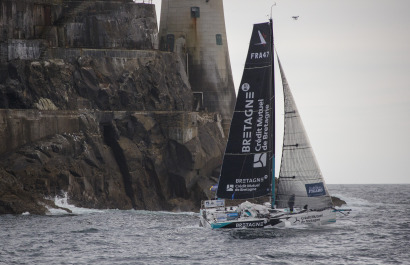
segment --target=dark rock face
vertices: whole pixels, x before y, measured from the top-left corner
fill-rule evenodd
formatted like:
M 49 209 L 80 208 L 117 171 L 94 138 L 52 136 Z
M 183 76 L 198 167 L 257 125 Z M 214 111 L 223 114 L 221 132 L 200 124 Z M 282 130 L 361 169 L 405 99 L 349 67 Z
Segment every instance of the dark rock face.
M 173 121 L 174 112 L 186 117 L 192 107 L 192 92 L 177 56 L 171 53 L 151 52 L 143 51 L 144 57 L 132 59 L 80 57 L 69 61 L 58 59 L 43 61 L 18 60 L 8 63 L 9 74 L 5 82 L 0 85 L 1 107 L 10 109 L 2 117 L 0 124 L 5 131 L 0 133 L 3 143 L 12 141 L 13 145 L 3 144 L 0 167 L 1 181 L 14 184 L 3 185 L 0 194 L 0 212 L 5 213 L 45 213 L 47 203 L 43 198 L 56 196 L 66 191 L 72 203 L 80 207 L 103 208 L 165 210 L 194 210 L 199 208 L 200 200 L 208 197 L 205 193 L 212 181 L 208 179 L 214 169 L 220 166 L 225 143 L 220 125 L 213 115 L 194 115 L 197 133 L 182 142 L 171 136 L 175 126 L 183 131 L 186 125 L 177 125 L 178 117 Z M 52 124 L 53 131 L 45 129 Z M 60 118 L 48 118 L 54 114 Z M 15 108 L 32 110 L 11 110 Z
M 15 143 L 4 147 L 0 166 L 0 179 L 4 184 L 0 193 L 0 213 L 46 213 L 46 205 L 53 207 L 45 198 L 60 195 L 63 191 L 67 192 L 71 203 L 81 207 L 102 208 L 165 210 L 194 210 L 199 208 L 201 199 L 207 198 L 205 192 L 213 182 L 208 179 L 214 169 L 219 167 L 223 153 L 225 141 L 220 126 L 213 115 L 195 114 L 196 128 L 198 132 L 186 141 L 179 141 L 170 137 L 174 125 L 184 131 L 185 126 L 177 124 L 178 120 L 173 113 L 184 116 L 188 114 L 192 104 L 192 93 L 177 56 L 170 53 L 148 52 L 151 56 L 135 59 L 97 58 L 86 57 L 68 62 L 64 60 L 34 61 L 16 61 L 9 64 L 9 74 L 5 83 L 0 86 L 3 108 L 10 108 L 2 117 L 1 125 L 7 133 L 0 133 L 2 141 Z M 78 110 L 84 108 L 94 108 L 102 111 Z M 45 129 L 51 124 L 55 131 Z M 30 110 L 10 110 L 14 108 L 24 108 Z M 53 118 L 53 113 L 59 117 Z
M 9 0 L 0 2 L 0 27 L 3 31 L 0 37 L 0 213 L 20 213 L 45 214 L 48 207 L 56 207 L 50 199 L 67 191 L 70 203 L 80 207 L 103 208 L 191 211 L 199 208 L 201 199 L 207 199 L 209 186 L 214 184 L 221 163 L 225 142 L 219 114 L 192 112 L 193 94 L 182 63 L 177 54 L 155 51 L 157 31 L 154 5 L 136 4 L 129 0 L 101 1 L 21 1 Z
M 3 169 L 0 169 L 0 213 L 2 214 L 7 213 L 20 214 L 25 212 L 29 212 L 33 214 L 44 214 L 47 209 L 42 201 L 46 201 L 42 197 L 25 190 L 21 182 L 14 176 L 10 174 Z
M 217 167 L 222 155 L 224 143 L 216 123 L 204 122 L 198 125 L 201 133 L 184 145 L 168 138 L 163 132 L 168 129 L 161 127 L 154 114 L 124 113 L 109 122 L 98 122 L 96 115 L 91 112 L 85 112 L 80 115 L 81 132 L 68 134 L 60 134 L 29 144 L 3 156 L 0 165 L 0 180 L 2 184 L 0 190 L 0 213 L 45 213 L 47 204 L 43 198 L 53 197 L 67 191 L 71 203 L 81 207 L 96 208 L 140 209 L 159 210 L 195 210 L 199 207 L 200 200 L 207 198 L 198 179 L 208 179 L 203 175 L 198 175 L 195 168 L 199 168 L 201 173 L 210 174 L 207 168 Z
M 192 94 L 186 76 L 181 75 L 182 66 L 177 57 L 170 53 L 141 51 L 142 58 L 79 57 L 70 61 L 55 59 L 43 61 L 37 61 L 19 60 L 8 63 L 8 77 L 0 86 L 0 108 L 17 109 L 48 109 L 75 110 L 85 108 L 104 110 L 146 110 L 165 111 L 178 110 L 183 111 L 192 109 Z
M 343 200 L 337 197 L 332 196 L 331 198 L 334 206 L 341 207 L 342 205 L 346 205 L 347 204 L 346 201 Z
M 150 5 L 137 5 L 133 3 L 124 3 L 112 1 L 100 2 L 102 1 L 87 1 L 91 4 L 84 4 L 84 11 L 77 15 L 72 23 L 66 23 L 66 34 L 65 38 L 67 43 L 70 47 L 90 47 L 99 49 L 103 48 L 140 49 L 153 49 L 156 35 L 156 20 L 155 9 Z M 63 13 L 78 9 L 79 7 L 69 5 Z

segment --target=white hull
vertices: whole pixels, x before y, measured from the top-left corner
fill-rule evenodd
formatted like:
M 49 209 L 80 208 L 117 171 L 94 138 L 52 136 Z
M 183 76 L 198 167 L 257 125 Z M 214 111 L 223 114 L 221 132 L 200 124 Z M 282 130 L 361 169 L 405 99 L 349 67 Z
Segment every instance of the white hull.
M 316 211 L 318 210 L 312 211 L 306 211 L 298 213 L 289 213 L 289 212 L 284 215 L 277 218 L 272 216 L 270 220 L 268 226 L 281 227 L 287 227 L 305 225 L 312 225 L 314 226 L 331 224 L 336 222 L 336 214 L 335 210 L 329 208 L 324 210 Z
M 232 207 L 226 207 L 202 208 L 200 212 L 200 226 L 207 227 L 212 229 L 227 228 L 263 228 L 276 227 L 280 228 L 298 226 L 317 226 L 330 224 L 336 222 L 336 211 L 330 208 L 321 210 L 303 210 L 295 209 L 294 212 L 290 212 L 289 209 L 272 209 L 265 205 L 252 204 L 247 201 L 245 206 L 241 205 Z

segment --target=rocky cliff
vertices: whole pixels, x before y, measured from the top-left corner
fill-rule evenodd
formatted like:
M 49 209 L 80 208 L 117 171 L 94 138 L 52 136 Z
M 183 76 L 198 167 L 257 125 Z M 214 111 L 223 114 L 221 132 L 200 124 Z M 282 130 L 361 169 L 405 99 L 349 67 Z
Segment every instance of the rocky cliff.
M 79 111 L 75 120 L 78 126 L 78 132 L 54 134 L 29 143 L 3 155 L 0 164 L 0 212 L 5 213 L 45 213 L 48 202 L 43 199 L 60 195 L 67 191 L 71 203 L 77 206 L 92 208 L 145 209 L 154 210 L 193 210 L 198 209 L 200 200 L 206 198 L 205 191 L 212 182 L 208 177 L 218 165 L 224 148 L 224 142 L 219 128 L 211 117 L 197 113 L 174 113 L 173 117 L 167 113 L 143 112 L 100 112 L 86 110 Z M 198 135 L 185 143 L 171 139 L 169 132 L 171 124 L 162 121 L 174 118 L 180 121 L 182 115 L 197 121 Z M 46 111 L 37 118 L 42 119 L 41 115 L 54 116 L 54 111 Z M 9 124 L 12 117 L 3 118 L 3 124 Z M 21 123 L 30 126 L 28 120 L 21 119 Z
M 207 190 L 215 181 L 225 147 L 225 141 L 218 113 L 192 112 L 193 96 L 183 65 L 175 54 L 155 50 L 156 22 L 154 6 L 134 3 L 130 1 L 68 1 L 58 0 L 18 1 L 10 0 L 1 2 L 0 26 L 2 30 L 0 72 L 0 213 L 46 213 L 48 207 L 55 207 L 48 198 L 67 192 L 70 203 L 83 207 L 102 208 L 164 210 L 195 210 L 199 208 L 200 200 L 208 197 Z

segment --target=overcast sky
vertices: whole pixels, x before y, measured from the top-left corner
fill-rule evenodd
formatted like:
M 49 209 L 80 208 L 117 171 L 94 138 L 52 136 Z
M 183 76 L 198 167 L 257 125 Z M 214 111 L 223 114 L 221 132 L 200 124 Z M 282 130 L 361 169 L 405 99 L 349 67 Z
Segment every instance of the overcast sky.
M 272 8 L 276 48 L 322 172 L 327 183 L 338 184 L 349 184 L 410 183 L 410 0 L 281 0 L 275 1 L 261 0 L 224 0 L 225 18 L 230 56 L 235 85 L 239 86 L 253 23 L 266 22 L 271 12 L 271 7 L 276 1 L 276 6 Z M 159 19 L 160 0 L 152 0 L 156 6 Z M 294 20 L 291 16 L 299 16 L 299 20 Z M 279 73 L 275 76 L 280 80 Z

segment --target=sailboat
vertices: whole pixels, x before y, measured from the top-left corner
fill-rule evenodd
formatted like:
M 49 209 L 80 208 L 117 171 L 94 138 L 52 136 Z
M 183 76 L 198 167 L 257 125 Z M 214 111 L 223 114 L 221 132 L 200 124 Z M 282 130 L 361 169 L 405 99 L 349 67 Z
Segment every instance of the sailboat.
M 245 228 L 284 227 L 307 224 L 322 225 L 336 222 L 336 213 L 341 210 L 335 209 L 306 133 L 279 59 L 277 55 L 283 88 L 284 102 L 284 131 L 280 171 L 278 181 L 277 192 L 275 192 L 275 112 L 274 55 L 272 22 L 254 24 L 243 74 L 239 89 L 216 193 L 216 199 L 201 201 L 200 225 L 214 229 L 225 228 Z M 234 206 L 225 205 L 225 200 L 246 200 L 269 195 L 271 201 L 261 204 L 253 203 L 246 201 Z

